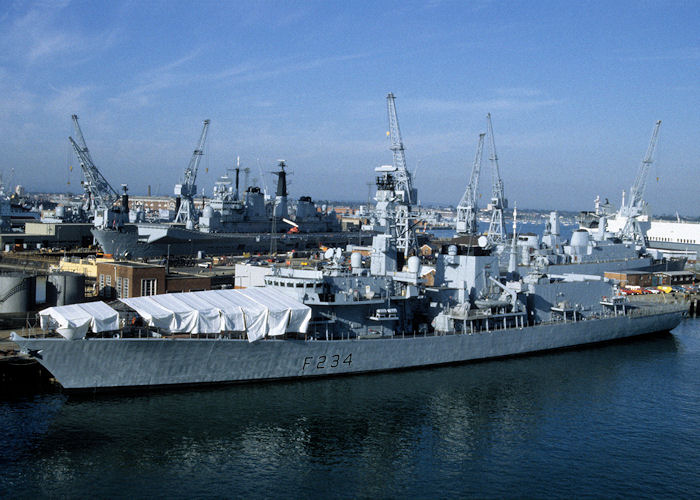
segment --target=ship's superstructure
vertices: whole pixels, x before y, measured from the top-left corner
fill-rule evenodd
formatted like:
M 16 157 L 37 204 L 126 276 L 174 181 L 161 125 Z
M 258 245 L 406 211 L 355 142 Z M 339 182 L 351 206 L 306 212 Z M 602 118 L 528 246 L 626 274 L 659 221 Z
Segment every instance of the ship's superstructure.
M 247 187 L 243 197 L 239 197 L 240 166 L 235 167 L 235 178 L 233 179 L 227 175 L 220 177 L 214 185 L 212 198 L 206 204 L 199 221 L 199 231 L 205 233 L 247 232 L 252 233 L 270 232 L 274 220 L 278 232 L 309 233 L 341 231 L 341 227 L 334 212 L 320 212 L 310 196 L 302 196 L 298 201 L 294 212 L 290 213 L 288 202 L 286 162 L 280 159 L 276 173 L 278 181 L 274 199 L 266 202 L 264 194 L 259 187 Z

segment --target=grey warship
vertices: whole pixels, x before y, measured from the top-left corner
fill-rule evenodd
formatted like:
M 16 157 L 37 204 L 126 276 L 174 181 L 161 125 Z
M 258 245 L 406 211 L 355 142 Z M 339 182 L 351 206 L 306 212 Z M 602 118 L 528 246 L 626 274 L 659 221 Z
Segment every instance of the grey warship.
M 104 253 L 120 258 L 138 258 L 161 257 L 168 255 L 195 256 L 201 253 L 212 255 L 226 255 L 263 252 L 317 249 L 322 246 L 370 243 L 371 233 L 344 231 L 333 211 L 320 212 L 310 196 L 300 196 L 293 214 L 289 211 L 285 160 L 280 160 L 275 174 L 278 180 L 275 196 L 269 201 L 258 186 L 246 186 L 241 196 L 239 182 L 240 167 L 236 167 L 235 183 L 226 173 L 214 185 L 212 198 L 208 200 L 200 216 L 195 207 L 194 199 L 197 192 L 196 178 L 205 143 L 210 120 L 205 120 L 199 140 L 184 174 L 184 182 L 174 186 L 177 199 L 177 213 L 173 223 L 146 224 L 138 210 L 130 214 L 126 185 L 122 196 L 118 195 L 94 163 L 79 125 L 77 115 L 72 115 L 77 140 L 69 138 L 86 178 L 87 210 L 92 213 L 94 226 L 91 231 Z
M 603 275 L 607 271 L 635 270 L 640 271 L 681 271 L 686 263 L 684 259 L 656 259 L 649 253 L 646 231 L 649 225 L 644 222 L 646 203 L 643 198 L 661 122 L 656 122 L 651 140 L 632 187 L 630 201 L 617 218 L 624 221 L 613 231 L 609 226 L 612 212 L 596 203 L 596 212 L 585 212 L 579 219 L 580 225 L 568 241 L 562 237 L 558 212 L 550 212 L 541 238 L 534 234 L 516 234 L 516 209 L 513 213 L 513 236 L 509 239 L 505 232 L 504 215 L 508 204 L 500 171 L 490 113 L 487 117 L 487 133 L 480 134 L 475 158 L 465 192 L 457 206 L 456 234 L 483 239 L 483 243 L 492 247 L 500 257 L 499 265 L 504 270 L 510 267 L 524 275 L 534 268 L 546 269 L 550 273 L 571 273 Z M 477 222 L 479 181 L 485 139 L 488 138 L 490 153 L 489 158 L 492 170 L 492 187 L 490 223 L 485 234 L 479 234 Z
M 111 227 L 94 227 L 91 232 L 105 253 L 122 258 L 145 258 L 171 255 L 194 256 L 201 252 L 210 255 L 218 255 L 269 252 L 273 246 L 280 252 L 316 249 L 322 247 L 367 244 L 371 241 L 371 233 L 358 231 L 343 231 L 334 212 L 320 213 L 310 196 L 302 196 L 296 203 L 296 209 L 291 216 L 289 212 L 285 162 L 280 160 L 276 174 L 278 179 L 275 199 L 268 202 L 260 187 L 248 186 L 243 196 L 239 196 L 238 182 L 239 176 L 236 168 L 235 185 L 228 175 L 221 176 L 215 184 L 212 198 L 208 200 L 195 226 L 184 221 L 169 224 L 127 223 Z
M 392 93 L 388 100 L 394 164 L 377 168 L 377 198 L 383 232 L 374 235 L 368 263 L 356 251 L 347 258 L 340 249 L 326 251 L 327 265 L 322 269 L 275 268 L 265 279 L 265 287 L 119 299 L 113 308 L 103 303 L 85 308 L 43 310 L 42 323 L 51 334 L 29 338 L 13 334 L 12 338 L 25 354 L 41 362 L 66 390 L 79 391 L 227 383 L 329 376 L 423 367 L 516 355 L 595 343 L 674 329 L 683 318 L 684 310 L 675 304 L 635 307 L 617 294 L 613 283 L 599 276 L 575 274 L 551 276 L 535 268 L 522 277 L 514 268 L 504 275 L 499 268 L 499 258 L 493 247 L 468 238 L 455 240 L 440 248 L 434 266 L 426 267 L 416 254 L 412 200 L 417 199 L 410 173 L 406 168 Z

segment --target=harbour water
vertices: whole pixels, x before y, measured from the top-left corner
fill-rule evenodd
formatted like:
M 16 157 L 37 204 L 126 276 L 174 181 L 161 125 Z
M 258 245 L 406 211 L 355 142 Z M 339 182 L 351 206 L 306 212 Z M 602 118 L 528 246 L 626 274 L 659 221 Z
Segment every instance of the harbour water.
M 696 496 L 700 486 L 700 319 L 686 319 L 672 332 L 617 343 L 458 366 L 320 380 L 247 385 L 198 390 L 76 398 L 54 393 L 0 401 L 0 420 L 5 438 L 0 459 L 0 497 L 190 497 L 297 498 L 612 497 L 679 498 Z

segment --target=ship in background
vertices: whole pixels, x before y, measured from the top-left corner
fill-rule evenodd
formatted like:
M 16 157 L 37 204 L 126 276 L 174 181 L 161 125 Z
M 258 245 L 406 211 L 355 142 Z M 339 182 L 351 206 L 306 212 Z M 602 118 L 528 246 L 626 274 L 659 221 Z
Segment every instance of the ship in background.
M 178 218 L 172 223 L 147 223 L 142 221 L 111 227 L 93 227 L 92 233 L 104 252 L 120 258 L 143 258 L 179 255 L 183 256 L 239 254 L 248 253 L 270 253 L 317 249 L 323 247 L 365 244 L 371 241 L 371 233 L 344 231 L 334 212 L 320 212 L 310 197 L 302 196 L 296 203 L 296 210 L 290 215 L 287 195 L 285 162 L 280 160 L 276 174 L 278 179 L 276 194 L 273 200 L 266 200 L 260 187 L 248 186 L 243 196 L 239 196 L 239 168 L 235 169 L 235 181 L 228 175 L 221 176 L 214 185 L 212 198 L 207 200 L 196 224 L 190 223 L 194 218 Z M 137 213 L 137 221 L 142 217 Z M 182 213 L 182 204 L 178 213 Z
M 698 262 L 698 257 L 700 254 L 700 222 L 684 222 L 678 217 L 676 221 L 658 220 L 652 220 L 650 224 L 650 228 L 647 232 L 647 237 L 649 248 L 657 251 L 663 255 L 685 257 L 690 261 Z
M 534 234 L 517 234 L 517 211 L 513 209 L 513 232 L 509 237 L 506 233 L 504 219 L 508 204 L 499 167 L 490 113 L 487 117 L 487 132 L 480 134 L 475 158 L 465 192 L 457 206 L 456 233 L 463 241 L 477 243 L 482 247 L 492 248 L 499 257 L 499 266 L 510 273 L 517 272 L 523 276 L 534 268 L 554 274 L 573 273 L 602 275 L 606 272 L 617 272 L 625 270 L 648 271 L 668 271 L 683 270 L 685 259 L 668 260 L 657 258 L 646 249 L 646 227 L 643 221 L 645 204 L 641 198 L 644 188 L 644 179 L 650 165 L 660 123 L 656 124 L 650 145 L 635 186 L 639 197 L 628 206 L 625 212 L 627 224 L 618 231 L 612 232 L 606 222 L 607 213 L 598 205 L 595 213 L 585 213 L 585 217 L 579 217 L 580 228 L 574 232 L 569 241 L 561 236 L 559 214 L 555 211 L 550 213 L 541 237 Z M 490 218 L 488 230 L 483 234 L 479 231 L 477 216 L 478 212 L 479 184 L 484 145 L 487 138 L 489 143 L 493 185 L 490 203 Z
M 171 223 L 147 223 L 143 221 L 143 212 L 138 210 L 130 216 L 126 185 L 120 197 L 97 168 L 91 157 L 76 116 L 72 116 L 77 139 L 69 139 L 79 159 L 86 179 L 84 183 L 88 201 L 85 211 L 94 214 L 92 234 L 105 254 L 128 259 L 171 256 L 230 255 L 249 253 L 272 253 L 365 243 L 371 241 L 371 234 L 343 230 L 334 212 L 319 211 L 310 197 L 304 195 L 298 200 L 293 215 L 289 212 L 285 162 L 280 160 L 275 174 L 278 179 L 275 197 L 269 201 L 259 187 L 247 186 L 242 197 L 239 190 L 240 167 L 236 168 L 235 182 L 226 174 L 216 182 L 212 198 L 208 200 L 200 214 L 195 207 L 194 199 L 197 193 L 196 179 L 210 121 L 205 120 L 198 144 L 185 171 L 184 182 L 175 186 L 177 200 L 175 221 Z
M 637 248 L 641 249 L 658 258 L 674 258 L 678 261 L 697 262 L 700 249 L 700 223 L 681 221 L 678 215 L 676 221 L 653 219 L 647 202 L 644 197 L 649 172 L 652 164 L 655 147 L 661 122 L 657 121 L 650 143 L 627 199 L 624 190 L 619 210 L 606 198 L 603 203 L 598 196 L 594 201 L 594 211 L 585 211 L 580 213 L 578 219 L 580 228 L 590 233 L 604 233 L 626 242 L 634 243 Z

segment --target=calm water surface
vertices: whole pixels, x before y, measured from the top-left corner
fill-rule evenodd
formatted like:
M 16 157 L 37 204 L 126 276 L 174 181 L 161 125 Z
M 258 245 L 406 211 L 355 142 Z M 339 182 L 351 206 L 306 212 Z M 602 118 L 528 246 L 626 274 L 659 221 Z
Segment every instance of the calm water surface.
M 273 497 L 311 498 L 584 497 L 693 497 L 700 493 L 700 320 L 687 319 L 670 334 L 650 336 L 623 343 L 452 367 L 312 381 L 250 385 L 202 390 L 84 398 L 44 395 L 0 402 L 0 418 L 4 439 L 0 461 L 0 496 L 5 497 Z

